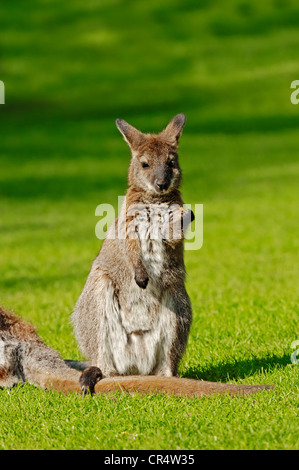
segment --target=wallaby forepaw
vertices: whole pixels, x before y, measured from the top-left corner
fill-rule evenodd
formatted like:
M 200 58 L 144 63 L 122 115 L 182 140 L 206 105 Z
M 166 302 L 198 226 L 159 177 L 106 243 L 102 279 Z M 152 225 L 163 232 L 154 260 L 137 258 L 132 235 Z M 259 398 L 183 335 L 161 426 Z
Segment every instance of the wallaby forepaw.
M 143 267 L 139 267 L 135 269 L 135 281 L 140 288 L 145 289 L 147 286 L 149 280 L 147 272 L 145 268 Z
M 195 216 L 193 211 L 190 209 L 187 209 L 182 212 L 183 222 L 187 225 L 188 225 L 195 220 Z
M 93 366 L 84 370 L 80 377 L 79 381 L 83 395 L 83 397 L 85 396 L 88 391 L 92 394 L 95 392 L 94 388 L 97 382 L 99 382 L 103 377 L 103 375 L 101 371 L 98 367 Z
M 146 278 L 141 280 L 142 279 L 136 279 L 136 278 L 135 276 L 135 280 L 137 284 L 140 288 L 145 289 L 147 286 L 149 280 L 147 276 Z

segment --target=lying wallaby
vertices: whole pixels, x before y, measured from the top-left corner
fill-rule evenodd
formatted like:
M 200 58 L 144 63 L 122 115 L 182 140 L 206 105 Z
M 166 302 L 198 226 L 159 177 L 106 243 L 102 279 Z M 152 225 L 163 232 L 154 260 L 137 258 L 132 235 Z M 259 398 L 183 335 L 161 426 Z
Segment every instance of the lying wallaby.
M 118 390 L 134 393 L 157 392 L 191 397 L 217 393 L 251 393 L 268 387 L 262 386 L 236 385 L 205 382 L 177 377 L 177 368 L 186 346 L 192 317 L 190 302 L 184 286 L 185 272 L 183 256 L 183 239 L 186 228 L 192 219 L 191 211 L 185 211 L 179 190 L 181 175 L 177 152 L 178 143 L 185 121 L 185 115 L 179 114 L 173 118 L 165 129 L 158 135 L 144 134 L 121 119 L 115 122 L 131 149 L 132 156 L 129 172 L 129 188 L 118 218 L 110 227 L 100 252 L 93 264 L 85 286 L 73 312 L 74 331 L 82 351 L 89 359 L 91 365 L 82 373 L 68 366 L 55 351 L 46 346 L 36 334 L 35 329 L 12 314 L 0 308 L 0 386 L 11 386 L 20 381 L 28 381 L 44 388 L 55 388 L 62 391 L 108 393 Z
M 11 387 L 18 383 L 27 382 L 49 390 L 54 389 L 64 393 L 71 392 L 79 393 L 82 389 L 85 395 L 86 391 L 108 394 L 117 391 L 133 393 L 147 393 L 158 392 L 173 395 L 181 395 L 191 397 L 213 394 L 229 393 L 234 394 L 249 394 L 268 387 L 263 386 L 233 385 L 199 381 L 191 379 L 159 377 L 155 376 L 139 376 L 102 378 L 102 372 L 96 367 L 89 367 L 82 373 L 68 366 L 66 362 L 61 359 L 58 352 L 45 345 L 35 332 L 35 328 L 12 313 L 6 311 L 0 307 L 0 387 Z

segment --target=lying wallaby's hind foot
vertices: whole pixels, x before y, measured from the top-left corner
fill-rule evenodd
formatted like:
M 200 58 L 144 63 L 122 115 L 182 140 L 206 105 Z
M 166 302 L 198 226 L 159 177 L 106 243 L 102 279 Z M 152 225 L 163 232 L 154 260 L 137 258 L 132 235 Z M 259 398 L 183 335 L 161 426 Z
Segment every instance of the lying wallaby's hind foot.
M 101 370 L 97 367 L 92 366 L 92 367 L 87 368 L 81 375 L 79 381 L 83 395 L 84 396 L 89 391 L 92 395 L 94 392 L 95 386 L 103 377 Z
M 115 377 L 105 378 L 95 385 L 95 393 L 101 393 L 105 394 L 117 391 L 126 392 L 133 394 L 137 393 L 144 394 L 160 393 L 172 396 L 182 396 L 191 398 L 200 397 L 208 395 L 226 394 L 235 395 L 247 395 L 255 393 L 262 390 L 268 390 L 274 387 L 270 385 L 250 385 L 226 384 L 214 382 L 209 382 L 183 378 L 174 377 L 146 376 L 119 376 Z

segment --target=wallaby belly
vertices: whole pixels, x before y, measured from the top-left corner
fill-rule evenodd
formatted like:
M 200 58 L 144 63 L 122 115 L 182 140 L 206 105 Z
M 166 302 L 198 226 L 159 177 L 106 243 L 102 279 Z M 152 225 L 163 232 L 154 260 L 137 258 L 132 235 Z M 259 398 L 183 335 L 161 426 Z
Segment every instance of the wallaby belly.
M 118 302 L 114 302 L 112 310 L 107 317 L 112 352 L 115 368 L 119 374 L 139 374 L 146 375 L 154 373 L 162 373 L 169 376 L 172 372 L 166 370 L 164 364 L 169 355 L 171 346 L 175 336 L 176 320 L 171 298 L 167 292 L 163 292 L 162 286 L 160 281 L 165 261 L 165 252 L 162 240 L 152 240 L 148 238 L 141 240 L 141 249 L 142 257 L 150 275 L 150 280 L 146 289 L 140 289 L 135 282 L 131 282 L 127 287 L 120 292 Z
M 159 373 L 163 373 L 163 375 L 171 375 L 171 371 L 165 370 L 164 364 L 169 355 L 170 349 L 174 339 L 176 324 L 176 317 L 171 306 L 171 299 L 165 293 L 159 301 L 154 297 L 154 292 L 149 284 L 147 294 L 143 293 L 143 298 L 138 302 L 132 304 L 129 311 L 118 305 L 119 309 L 115 309 L 112 315 L 107 316 L 109 335 L 108 340 L 115 368 L 118 374 L 140 374 L 145 375 Z M 116 319 L 117 315 L 119 319 L 118 323 Z M 137 292 L 136 297 L 141 295 Z

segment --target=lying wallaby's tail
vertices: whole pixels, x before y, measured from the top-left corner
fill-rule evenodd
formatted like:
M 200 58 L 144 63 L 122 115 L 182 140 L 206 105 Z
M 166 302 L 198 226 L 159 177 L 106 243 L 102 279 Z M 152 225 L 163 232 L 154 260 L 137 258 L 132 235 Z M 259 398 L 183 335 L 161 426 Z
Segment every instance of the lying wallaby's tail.
M 228 384 L 209 382 L 191 379 L 172 377 L 172 378 L 156 376 L 117 376 L 115 377 L 105 378 L 97 382 L 92 391 L 98 394 L 111 394 L 117 391 L 132 394 L 150 394 L 159 393 L 170 396 L 179 396 L 192 398 L 219 394 L 242 395 L 252 394 L 262 390 L 268 390 L 274 387 L 267 385 L 246 385 Z M 51 377 L 44 384 L 44 388 L 49 389 L 54 389 L 64 393 L 74 392 L 81 393 L 82 389 L 78 381 Z
M 105 378 L 99 381 L 95 386 L 95 393 L 111 393 L 118 390 L 123 392 L 127 392 L 131 394 L 138 393 L 142 394 L 149 393 L 160 393 L 175 396 L 183 396 L 191 398 L 219 394 L 245 395 L 254 393 L 261 390 L 267 390 L 273 387 L 266 385 L 246 385 L 228 384 L 209 382 L 185 378 L 152 376 L 124 376 L 120 377 Z
M 78 381 L 62 378 L 58 378 L 54 376 L 45 378 L 45 380 L 43 380 L 43 384 L 40 384 L 44 390 L 55 390 L 62 393 L 75 393 L 79 394 L 82 393 L 80 384 L 79 381 L 80 375 L 79 373 L 78 380 Z

